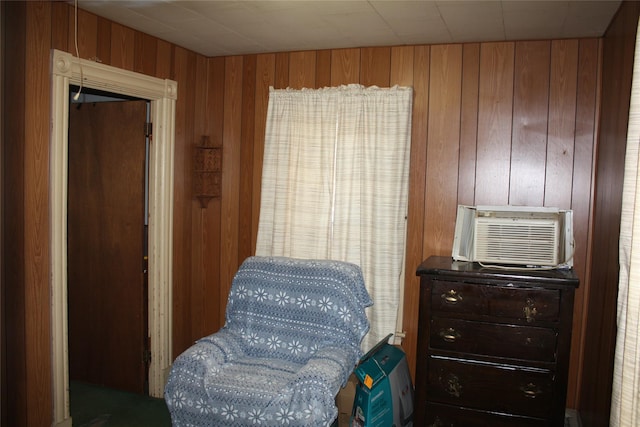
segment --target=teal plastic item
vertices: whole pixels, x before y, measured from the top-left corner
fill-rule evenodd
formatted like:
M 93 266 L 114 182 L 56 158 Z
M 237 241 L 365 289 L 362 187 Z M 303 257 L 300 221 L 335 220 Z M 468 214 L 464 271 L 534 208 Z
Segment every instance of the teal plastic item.
M 358 427 L 401 427 L 413 425 L 413 388 L 404 351 L 399 348 L 388 344 L 391 333 L 362 357 L 354 372 L 359 382 L 356 392 L 351 421 L 351 426 Z

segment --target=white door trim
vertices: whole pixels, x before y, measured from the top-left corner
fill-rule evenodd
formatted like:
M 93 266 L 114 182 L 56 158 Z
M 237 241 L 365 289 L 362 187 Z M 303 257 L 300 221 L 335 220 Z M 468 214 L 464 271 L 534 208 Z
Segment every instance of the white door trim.
M 166 377 L 171 364 L 172 338 L 171 334 L 172 312 L 172 234 L 173 212 L 173 176 L 175 131 L 175 107 L 177 96 L 177 83 L 171 80 L 152 77 L 87 60 L 81 60 L 66 52 L 51 50 L 52 90 L 50 178 L 51 206 L 50 218 L 51 222 L 52 367 L 53 377 L 54 426 L 71 426 L 69 406 L 67 295 L 67 181 L 69 84 L 81 86 L 150 100 L 153 126 L 153 139 L 150 146 L 149 159 L 149 222 L 148 235 L 149 332 L 151 344 L 151 363 L 149 369 L 149 391 L 152 396 L 162 397 Z

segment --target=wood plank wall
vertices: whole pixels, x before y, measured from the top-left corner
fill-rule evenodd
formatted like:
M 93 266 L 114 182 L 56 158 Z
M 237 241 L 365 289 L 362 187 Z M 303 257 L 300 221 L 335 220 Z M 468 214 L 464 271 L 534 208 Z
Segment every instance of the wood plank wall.
M 5 347 L 13 350 L 5 355 L 3 377 L 3 390 L 10 389 L 12 393 L 2 394 L 2 425 L 9 425 L 10 418 L 19 426 L 26 425 L 26 355 L 24 301 L 24 267 L 23 256 L 25 252 L 23 235 L 25 230 L 24 207 L 24 177 L 19 165 L 24 164 L 24 144 L 7 144 L 9 140 L 24 141 L 24 97 L 22 93 L 25 83 L 25 33 L 19 30 L 26 27 L 26 15 L 24 6 L 16 2 L 2 4 L 3 12 L 5 44 L 14 48 L 5 51 L 7 55 L 3 62 L 5 71 L 2 89 L 5 99 L 11 99 L 11 108 L 5 109 L 5 124 L 3 137 L 2 158 L 3 211 L 2 274 L 4 323 Z M 14 63 L 12 68 L 5 65 L 9 63 Z
M 614 18 L 603 39 L 601 99 L 601 107 L 598 137 L 597 163 L 595 168 L 594 231 L 592 239 L 594 250 L 590 276 L 589 300 L 594 302 L 585 307 L 584 329 L 589 331 L 583 344 L 584 357 L 581 384 L 578 392 L 581 397 L 578 407 L 584 427 L 597 427 L 609 424 L 616 335 L 619 258 L 618 252 L 627 132 L 638 19 L 640 15 L 640 3 L 625 1 Z
M 426 256 L 450 254 L 457 204 L 521 204 L 557 206 L 574 209 L 577 250 L 574 263 L 582 282 L 576 300 L 568 406 L 576 407 L 583 356 L 584 315 L 589 289 L 588 262 L 593 185 L 594 139 L 597 120 L 600 39 L 591 39 L 338 49 L 209 58 L 83 11 L 78 12 L 78 42 L 81 57 L 179 82 L 176 125 L 174 220 L 173 349 L 174 357 L 198 339 L 222 326 L 228 288 L 239 264 L 254 251 L 259 211 L 263 139 L 269 86 L 301 88 L 353 83 L 384 86 L 399 84 L 414 87 L 404 322 L 407 337 L 403 344 L 413 371 L 415 363 L 418 281 L 414 270 Z M 23 107 L 24 169 L 14 173 L 24 177 L 24 204 L 16 210 L 30 226 L 5 237 L 17 237 L 24 245 L 24 280 L 16 289 L 17 309 L 24 331 L 22 346 L 26 365 L 17 381 L 24 380 L 24 395 L 9 418 L 19 425 L 46 425 L 51 393 L 48 296 L 48 169 L 49 47 L 75 53 L 73 7 L 63 2 L 28 2 L 23 6 L 26 22 L 14 31 L 24 35 L 27 98 Z M 192 148 L 204 134 L 223 147 L 222 198 L 212 200 L 204 210 L 192 196 Z M 8 369 L 22 365 L 20 359 L 7 359 Z M 32 395 L 42 395 L 34 412 Z
M 12 391 L 3 401 L 6 405 L 3 418 L 10 425 L 50 425 L 51 392 L 50 328 L 49 249 L 49 195 L 48 191 L 49 127 L 50 89 L 48 67 L 28 67 L 30 63 L 39 63 L 39 58 L 49 56 L 48 35 L 52 29 L 48 14 L 49 6 L 45 3 L 35 3 L 30 5 L 8 4 L 4 7 L 6 27 L 2 29 L 10 46 L 3 93 L 6 105 L 12 105 L 6 117 L 7 124 L 3 137 L 3 222 L 3 239 L 4 269 L 2 277 L 6 300 L 6 347 L 11 350 L 6 354 L 6 389 Z M 35 98 L 38 102 L 28 102 Z
M 226 295 L 234 270 L 246 255 L 253 252 L 257 227 L 263 138 L 268 86 L 297 88 L 354 83 L 384 86 L 399 84 L 414 86 L 414 96 L 404 320 L 407 337 L 403 344 L 412 369 L 415 365 L 418 302 L 418 281 L 414 274 L 415 268 L 428 255 L 450 255 L 457 204 L 506 204 L 555 206 L 574 209 L 576 242 L 575 267 L 583 282 L 577 294 L 568 405 L 575 406 L 581 364 L 585 294 L 589 286 L 587 272 L 592 192 L 592 170 L 599 84 L 599 41 L 595 39 L 524 42 L 480 43 L 447 45 L 363 48 L 265 54 L 225 58 L 224 126 L 232 126 L 233 139 L 224 136 L 224 178 L 234 195 L 221 203 L 226 210 L 221 217 L 221 258 L 220 295 Z M 239 200 L 235 199 L 236 185 L 240 185 Z M 244 76 L 241 84 L 235 76 Z

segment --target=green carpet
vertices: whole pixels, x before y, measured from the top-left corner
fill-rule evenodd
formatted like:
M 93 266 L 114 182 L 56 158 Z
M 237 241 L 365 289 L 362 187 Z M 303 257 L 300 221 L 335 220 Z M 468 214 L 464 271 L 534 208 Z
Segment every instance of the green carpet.
M 72 381 L 70 385 L 70 411 L 74 427 L 156 427 L 171 426 L 170 416 L 163 399 L 155 398 L 138 394 L 115 390 L 85 383 Z

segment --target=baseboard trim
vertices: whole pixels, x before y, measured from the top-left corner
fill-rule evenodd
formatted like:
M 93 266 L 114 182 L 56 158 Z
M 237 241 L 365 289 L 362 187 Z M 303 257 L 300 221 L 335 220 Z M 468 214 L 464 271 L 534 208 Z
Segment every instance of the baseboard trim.
M 72 418 L 70 417 L 62 421 L 55 424 L 54 427 L 72 427 Z
M 582 427 L 582 424 L 580 419 L 579 414 L 576 410 L 572 409 L 566 409 L 565 414 L 565 427 Z

